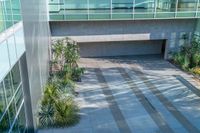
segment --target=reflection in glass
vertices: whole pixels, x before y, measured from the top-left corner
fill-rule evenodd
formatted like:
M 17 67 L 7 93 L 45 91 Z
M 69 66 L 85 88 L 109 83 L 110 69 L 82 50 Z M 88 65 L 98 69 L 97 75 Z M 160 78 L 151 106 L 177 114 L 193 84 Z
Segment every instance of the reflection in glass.
M 154 12 L 155 2 L 155 0 L 135 0 L 135 12 Z
M 4 30 L 9 28 L 14 24 L 15 24 L 20 21 L 21 21 L 21 19 L 20 0 L 0 0 L 0 32 L 4 31 Z
M 111 4 L 110 0 L 100 0 L 102 1 L 98 0 L 90 0 L 89 7 L 89 12 L 92 13 L 110 13 Z
M 176 5 L 176 0 L 157 0 L 157 4 L 156 11 L 157 12 L 156 15 L 157 18 L 170 18 L 175 17 Z
M 0 119 L 2 115 L 5 110 L 6 106 L 5 94 L 3 86 L 3 83 L 0 83 Z
M 8 132 L 10 127 L 8 114 L 6 113 L 3 118 L 0 122 L 0 132 L 3 133 L 7 133 Z
M 15 90 L 18 88 L 21 82 L 21 79 L 19 67 L 19 63 L 17 62 L 11 71 L 12 81 L 14 89 Z
M 197 4 L 197 0 L 178 0 L 178 9 L 176 10 L 181 11 L 196 11 Z
M 102 1 L 96 0 L 90 0 L 89 3 L 89 18 L 92 19 L 108 19 L 110 18 L 111 8 L 111 4 L 110 0 L 100 0 Z
M 67 13 L 78 13 L 76 14 L 83 13 L 87 13 L 88 9 L 88 5 L 87 0 L 64 0 L 65 2 L 64 1 L 65 5 L 65 8 Z
M 196 15 L 197 1 L 199 0 L 180 0 L 178 1 L 177 10 L 177 16 L 175 17 L 180 17 L 184 18 L 191 17 L 195 17 Z
M 157 12 L 175 12 L 176 8 L 176 0 L 157 0 L 157 10 L 156 8 Z
M 62 13 L 63 15 L 64 11 L 64 0 L 62 0 L 56 1 L 58 0 L 54 1 L 55 0 L 49 0 L 49 9 L 50 13 L 56 13 L 61 14 Z
M 12 129 L 12 133 L 19 133 L 19 132 L 18 119 L 16 119 L 15 123 Z
M 112 0 L 112 4 L 113 12 L 116 13 L 116 12 L 121 13 L 132 13 L 133 11 L 133 0 Z
M 22 86 L 21 85 L 15 96 L 15 100 L 16 108 L 19 109 L 22 102 L 23 98 Z
M 19 114 L 18 118 L 19 124 L 18 123 L 20 131 L 20 132 L 24 132 L 26 125 L 26 120 L 24 108 L 24 105 L 23 105 Z
M 13 95 L 13 92 L 11 78 L 10 73 L 7 73 L 9 74 L 5 77 L 4 82 L 5 86 L 6 96 L 8 103 L 9 103 Z
M 3 30 L 4 32 L 4 22 L 3 9 L 3 1 L 0 1 L 0 34 Z
M 8 112 L 9 110 L 9 114 L 10 122 L 13 123 L 16 115 L 16 110 L 14 101 L 12 101 L 9 107 L 9 108 Z
M 134 10 L 135 14 L 134 17 L 136 19 L 140 18 L 138 19 L 145 18 L 154 18 L 155 6 L 155 4 L 156 0 L 135 0 L 135 6 Z
M 50 18 L 52 20 L 86 20 L 90 19 L 93 20 L 99 19 L 97 20 L 106 19 L 104 20 L 113 19 L 140 19 L 165 18 L 170 18 L 181 17 L 185 18 L 190 17 L 196 17 L 195 14 L 196 9 L 198 4 L 198 0 L 80 0 L 49 0 Z M 187 11 L 187 14 L 186 12 L 182 11 Z M 178 11 L 178 13 L 175 12 Z M 65 16 L 62 15 L 65 14 Z M 175 8 L 177 7 L 178 9 Z M 182 14 L 180 13 L 183 12 Z
M 13 19 L 14 23 L 16 23 L 20 21 L 21 20 L 21 16 L 20 5 L 20 0 L 11 0 L 12 7 Z
M 5 15 L 4 13 L 6 25 L 6 29 L 12 26 L 13 25 L 13 21 L 12 17 L 13 19 L 12 13 L 12 9 L 10 0 L 4 0 L 4 6 L 3 4 L 4 10 Z

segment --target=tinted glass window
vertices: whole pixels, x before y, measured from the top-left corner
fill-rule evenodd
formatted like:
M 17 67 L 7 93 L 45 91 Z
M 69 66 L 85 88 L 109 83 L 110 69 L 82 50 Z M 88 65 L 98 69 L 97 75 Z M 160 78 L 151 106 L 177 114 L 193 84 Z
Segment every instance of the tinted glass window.
M 19 63 L 16 63 L 12 70 L 11 71 L 12 81 L 14 89 L 15 90 L 18 88 L 21 82 L 21 79 L 19 67 Z
M 5 86 L 6 96 L 8 103 L 9 103 L 13 95 L 13 91 L 11 78 L 10 73 L 5 77 L 4 82 Z

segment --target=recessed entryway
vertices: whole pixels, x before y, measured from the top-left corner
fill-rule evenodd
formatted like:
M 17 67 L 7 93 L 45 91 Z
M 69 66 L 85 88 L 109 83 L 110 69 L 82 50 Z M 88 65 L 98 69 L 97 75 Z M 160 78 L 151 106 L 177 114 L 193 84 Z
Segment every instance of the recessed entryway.
M 149 40 L 147 41 L 135 41 L 109 42 L 105 42 L 83 43 L 79 43 L 80 49 L 80 53 L 81 57 L 99 57 L 114 56 L 118 56 L 137 55 L 148 55 L 157 54 L 164 55 L 165 51 L 165 41 L 163 40 Z

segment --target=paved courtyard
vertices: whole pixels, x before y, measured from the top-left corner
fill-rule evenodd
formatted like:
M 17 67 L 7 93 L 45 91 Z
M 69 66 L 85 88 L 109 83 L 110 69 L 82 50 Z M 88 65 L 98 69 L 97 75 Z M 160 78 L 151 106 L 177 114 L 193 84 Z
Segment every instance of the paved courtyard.
M 80 94 L 76 99 L 80 107 L 81 119 L 79 124 L 74 127 L 62 129 L 52 129 L 39 131 L 41 133 L 45 132 L 52 133 L 200 133 L 200 94 L 199 85 L 192 79 L 191 75 L 182 72 L 169 63 L 156 56 L 152 57 L 138 57 L 120 58 L 98 58 L 94 59 L 82 58 L 79 63 L 81 66 L 86 68 L 86 73 L 82 78 L 82 82 L 78 83 L 77 90 Z

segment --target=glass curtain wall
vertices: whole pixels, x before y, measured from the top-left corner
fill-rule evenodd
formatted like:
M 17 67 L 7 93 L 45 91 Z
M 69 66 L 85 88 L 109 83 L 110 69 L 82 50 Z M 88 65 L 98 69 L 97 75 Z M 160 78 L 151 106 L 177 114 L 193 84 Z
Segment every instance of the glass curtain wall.
M 65 13 L 64 8 L 64 0 L 52 0 L 54 1 L 50 0 L 49 1 L 49 5 L 50 3 L 49 10 L 51 11 L 50 14 L 50 18 L 56 20 L 64 20 L 65 18 L 64 17 Z
M 22 17 L 21 19 L 21 9 L 20 0 L 11 0 L 12 9 L 13 21 L 14 24 L 19 23 L 17 22 L 21 21 Z
M 65 15 L 66 19 L 77 19 L 75 18 L 83 19 L 87 19 L 88 17 L 88 0 L 64 0 L 64 6 L 66 14 Z
M 8 38 L 2 42 L 0 42 L 0 54 L 1 52 L 0 61 L 0 81 L 4 78 L 6 74 L 10 71 L 13 66 L 22 55 L 25 51 L 24 37 L 23 33 L 23 29 L 19 29 L 21 30 L 17 31 L 12 35 Z
M 124 19 L 133 18 L 133 0 L 112 0 L 112 18 L 115 19 Z
M 21 22 L 21 15 L 20 0 L 0 0 L 0 33 L 9 28 L 13 25 L 19 22 L 20 20 Z
M 18 133 L 24 133 L 25 131 L 26 123 L 24 105 L 24 101 L 22 89 L 22 84 L 20 72 L 19 62 L 17 62 L 6 76 L 0 83 L 0 132 L 3 133 L 11 132 Z
M 89 10 L 88 8 L 89 15 L 89 19 L 110 19 L 111 15 L 110 12 L 111 14 L 111 1 L 109 0 L 88 0 L 89 4 Z
M 3 30 L 4 31 L 5 26 L 4 28 L 5 25 L 4 22 L 3 9 L 3 2 L 0 1 L 0 34 Z
M 135 0 L 135 9 L 134 7 L 135 14 L 135 18 L 152 18 L 154 17 L 154 13 L 156 4 L 156 1 L 154 0 Z
M 177 11 L 177 17 L 195 17 L 197 9 L 198 1 L 199 0 L 178 0 Z
M 25 46 L 24 41 L 23 28 L 22 27 L 16 30 L 13 25 L 21 21 L 21 15 L 20 0 L 0 0 L 0 37 L 2 32 L 3 33 L 7 34 L 7 28 L 12 29 L 14 30 L 9 30 L 9 37 L 7 38 L 3 38 L 0 43 L 0 99 L 0 133 L 24 133 L 25 131 L 26 124 L 25 120 L 24 105 L 24 101 L 22 89 L 22 83 L 19 66 L 19 62 L 18 61 L 23 53 L 25 52 Z
M 198 17 L 199 0 L 80 0 L 49 0 L 50 14 L 50 20 L 101 20 L 130 19 L 128 20 L 135 19 L 144 19 L 163 18 L 167 18 L 186 17 L 193 18 Z
M 176 7 L 177 1 L 175 0 L 157 0 L 156 13 L 156 17 L 159 18 L 171 18 L 175 17 Z

